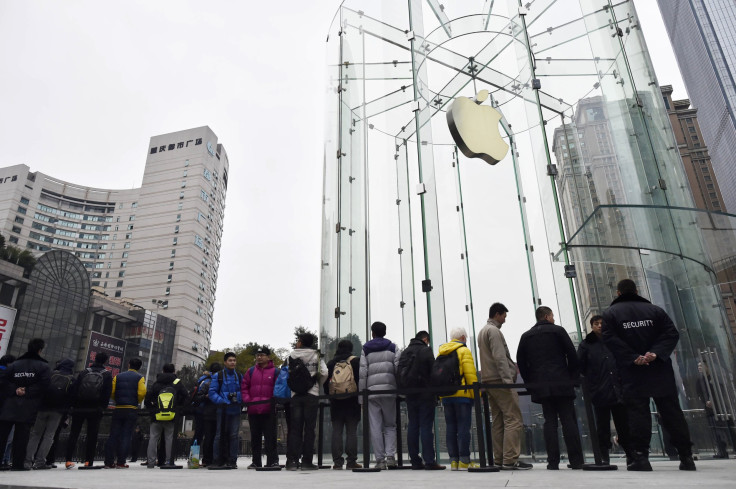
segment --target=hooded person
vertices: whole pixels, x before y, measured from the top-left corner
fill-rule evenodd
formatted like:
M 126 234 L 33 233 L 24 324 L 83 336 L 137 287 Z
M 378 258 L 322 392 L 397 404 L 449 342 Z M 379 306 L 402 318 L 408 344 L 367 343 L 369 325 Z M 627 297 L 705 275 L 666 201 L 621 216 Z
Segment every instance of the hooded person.
M 251 434 L 252 462 L 248 469 L 262 467 L 262 437 L 265 442 L 265 448 L 267 460 L 265 466 L 274 468 L 279 466 L 277 447 L 277 437 L 276 433 L 277 425 L 273 400 L 274 385 L 279 373 L 279 369 L 275 367 L 270 357 L 271 351 L 266 346 L 258 349 L 255 355 L 255 365 L 244 374 L 241 384 L 241 394 L 243 403 L 260 402 L 256 404 L 247 405 L 248 418 Z

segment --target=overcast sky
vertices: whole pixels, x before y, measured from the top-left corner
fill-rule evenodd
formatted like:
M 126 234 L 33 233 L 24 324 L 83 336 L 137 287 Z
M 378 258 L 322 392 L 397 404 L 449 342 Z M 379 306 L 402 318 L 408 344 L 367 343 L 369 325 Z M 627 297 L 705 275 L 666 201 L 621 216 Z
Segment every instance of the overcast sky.
M 319 314 L 323 115 L 326 33 L 339 2 L 283 0 L 277 3 L 248 1 L 72 1 L 0 0 L 0 167 L 21 164 L 66 181 L 101 188 L 129 188 L 141 186 L 149 137 L 208 124 L 228 151 L 231 166 L 212 341 L 213 350 L 252 340 L 286 347 L 295 325 L 318 329 Z M 635 1 L 660 83 L 674 85 L 676 99 L 686 96 L 655 0 Z

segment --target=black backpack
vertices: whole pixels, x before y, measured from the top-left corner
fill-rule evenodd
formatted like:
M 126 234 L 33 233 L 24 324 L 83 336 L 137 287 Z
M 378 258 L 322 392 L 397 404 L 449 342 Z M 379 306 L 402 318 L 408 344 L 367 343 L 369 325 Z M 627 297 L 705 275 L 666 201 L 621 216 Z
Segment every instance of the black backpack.
M 205 404 L 206 400 L 208 399 L 208 395 L 211 382 L 211 377 L 202 380 L 194 389 L 192 396 L 192 402 L 191 402 L 194 407 L 198 407 Z
M 430 382 L 433 387 L 448 387 L 437 394 L 441 396 L 446 396 L 454 394 L 462 384 L 462 377 L 460 374 L 458 353 L 456 349 L 448 355 L 441 355 L 437 356 L 433 364 L 430 376 Z
M 287 382 L 287 384 L 291 391 L 297 394 L 306 394 L 314 385 L 316 381 L 316 376 L 312 376 L 309 372 L 308 368 L 301 358 L 295 358 L 289 357 L 289 376 Z
M 407 349 L 400 355 L 397 371 L 397 382 L 399 387 L 402 388 L 421 387 L 419 380 L 416 376 L 415 361 L 418 352 L 418 348 L 410 348 L 412 349 Z
M 72 376 L 63 374 L 57 371 L 54 371 L 51 377 L 49 386 L 46 393 L 46 398 L 48 403 L 55 405 L 62 403 L 65 401 L 69 393 L 69 388 L 72 381 Z
M 101 396 L 104 383 L 103 373 L 105 370 L 100 371 L 87 368 L 86 373 L 82 378 L 77 390 L 77 399 L 81 401 L 90 402 L 100 401 Z

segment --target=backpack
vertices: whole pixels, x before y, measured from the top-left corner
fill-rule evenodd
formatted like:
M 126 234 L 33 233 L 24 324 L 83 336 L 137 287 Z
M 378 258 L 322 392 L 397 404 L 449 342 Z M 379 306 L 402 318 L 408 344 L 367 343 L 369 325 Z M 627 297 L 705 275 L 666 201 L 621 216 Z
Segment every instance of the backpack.
M 208 398 L 208 395 L 211 382 L 211 377 L 202 380 L 194 389 L 191 402 L 194 407 L 198 407 L 204 404 Z
M 301 358 L 295 358 L 289 357 L 289 376 L 287 380 L 288 387 L 296 394 L 306 394 L 314 385 L 316 380 L 315 377 L 310 374 L 307 366 Z
M 351 362 L 356 356 L 350 356 L 347 360 L 343 360 L 335 363 L 332 376 L 330 378 L 328 386 L 329 395 L 353 393 L 357 392 L 357 387 Z
M 46 399 L 53 404 L 59 404 L 66 400 L 72 380 L 72 376 L 63 374 L 57 371 L 52 373 L 49 386 L 46 393 Z
M 430 384 L 435 387 L 449 387 L 438 394 L 442 396 L 449 396 L 454 394 L 462 384 L 462 377 L 460 373 L 457 349 L 448 355 L 441 355 L 437 356 L 433 364 L 430 376 Z
M 104 378 L 103 374 L 104 371 L 94 370 L 90 367 L 86 369 L 86 374 L 82 378 L 77 390 L 77 399 L 86 402 L 95 402 L 100 401 L 101 396 L 104 383 Z
M 179 381 L 181 379 L 175 379 L 173 383 L 162 388 L 157 397 L 157 401 L 158 411 L 155 415 L 156 421 L 170 421 L 174 419 L 175 415 L 175 403 L 177 390 L 175 386 Z
M 421 387 L 419 381 L 416 377 L 415 369 L 413 368 L 415 363 L 414 361 L 418 352 L 418 348 L 413 348 L 410 350 L 404 350 L 399 359 L 396 378 L 398 386 L 402 388 Z
M 282 366 L 278 375 L 275 382 L 273 394 L 274 398 L 283 399 L 287 399 L 291 397 L 291 391 L 288 386 L 288 382 L 289 374 L 288 365 L 282 365 Z

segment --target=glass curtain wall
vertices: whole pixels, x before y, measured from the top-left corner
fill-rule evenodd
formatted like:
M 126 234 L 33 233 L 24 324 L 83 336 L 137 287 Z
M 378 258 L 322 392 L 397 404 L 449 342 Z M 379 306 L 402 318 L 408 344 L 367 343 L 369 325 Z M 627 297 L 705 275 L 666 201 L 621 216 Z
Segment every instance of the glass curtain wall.
M 722 391 L 723 415 L 733 414 L 736 398 L 733 393 L 734 345 L 717 280 L 722 267 L 734 262 L 734 216 L 696 210 L 632 1 L 536 0 L 471 0 L 444 5 L 432 0 L 383 1 L 345 0 L 335 14 L 327 39 L 328 62 L 323 214 L 321 339 L 329 358 L 335 339 L 353 335 L 362 343 L 370 338 L 371 321 L 385 321 L 389 337 L 402 347 L 419 330 L 430 330 L 435 351 L 455 327 L 465 327 L 475 356 L 475 333 L 484 325 L 491 302 L 502 301 L 511 310 L 504 333 L 513 355 L 521 333 L 533 325 L 535 306 L 549 305 L 576 343 L 587 333 L 589 319 L 610 305 L 619 279 L 633 278 L 642 294 L 669 311 L 682 335 L 675 357 L 682 398 L 701 449 L 707 449 L 710 440 L 698 383 L 703 378 Z M 503 114 L 502 135 L 511 148 L 505 159 L 493 166 L 466 158 L 456 149 L 446 124 L 446 111 L 455 97 L 472 97 L 483 88 L 491 93 L 488 102 Z M 718 382 L 698 373 L 699 362 L 708 363 Z M 530 427 L 540 420 L 532 405 L 524 422 Z M 540 452 L 543 445 L 525 447 Z

